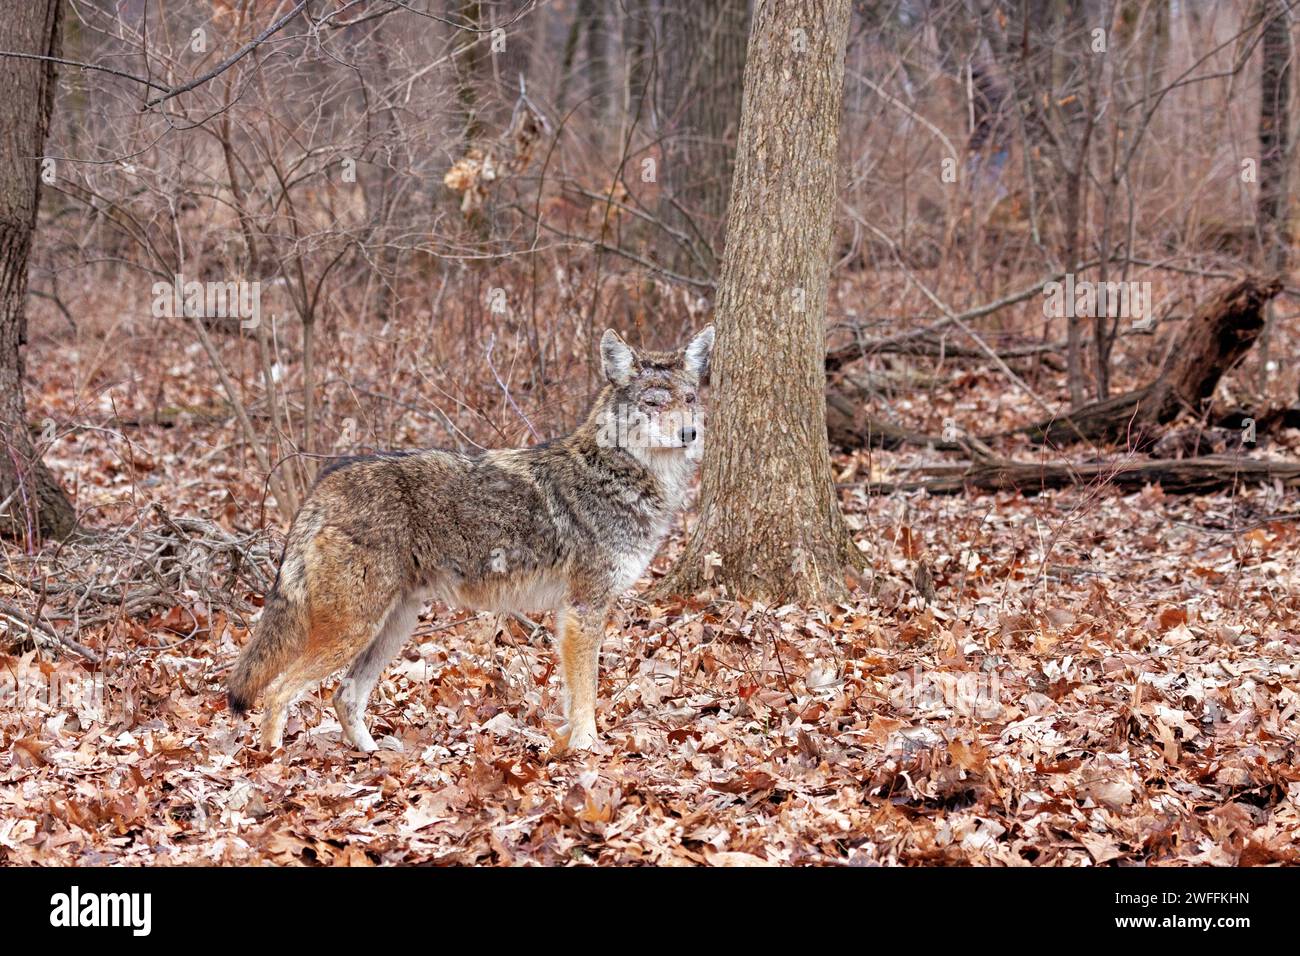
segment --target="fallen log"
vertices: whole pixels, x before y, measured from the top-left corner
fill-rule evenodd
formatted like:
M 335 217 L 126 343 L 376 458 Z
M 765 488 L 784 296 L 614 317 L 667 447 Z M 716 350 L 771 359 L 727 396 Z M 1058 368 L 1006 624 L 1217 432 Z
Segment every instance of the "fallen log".
M 1142 388 L 1082 407 L 1067 415 L 1037 423 L 1025 430 L 1037 442 L 1068 443 L 1080 440 L 1127 443 L 1133 448 L 1145 447 L 1152 442 L 1159 427 L 1187 411 L 1199 417 L 1223 376 L 1240 361 L 1253 345 L 1264 325 L 1266 304 L 1282 290 L 1282 281 L 1276 277 L 1247 276 L 1226 287 L 1204 303 L 1180 331 L 1157 378 Z
M 987 361 L 988 357 L 981 349 L 956 344 L 945 337 L 934 336 L 903 339 L 868 341 L 845 346 L 827 351 L 826 368 L 829 374 L 862 357 L 874 354 L 897 354 L 946 359 L 969 359 Z M 1035 360 L 1057 371 L 1064 370 L 1065 366 L 1059 355 L 1064 351 L 1065 343 L 1047 343 L 1019 344 L 996 349 L 998 356 L 1009 362 Z
M 1151 459 L 1140 457 L 1077 464 L 1065 462 L 1026 462 L 998 458 L 973 461 L 962 472 L 919 481 L 863 485 L 870 494 L 889 494 L 894 492 L 924 490 L 934 494 L 955 494 L 970 491 L 1018 491 L 1024 494 L 1035 494 L 1044 490 L 1074 486 L 1111 486 L 1130 491 L 1157 484 L 1167 493 L 1196 494 L 1232 489 L 1241 485 L 1278 480 L 1288 487 L 1300 486 L 1300 461 L 1249 458 L 1226 455 L 1210 455 L 1183 459 Z M 951 462 L 934 466 L 937 471 L 951 471 Z

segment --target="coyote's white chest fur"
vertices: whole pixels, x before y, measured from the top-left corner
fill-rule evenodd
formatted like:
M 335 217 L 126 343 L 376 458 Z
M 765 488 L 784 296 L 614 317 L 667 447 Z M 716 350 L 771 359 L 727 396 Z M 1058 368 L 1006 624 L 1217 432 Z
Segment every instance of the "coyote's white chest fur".
M 614 573 L 614 589 L 619 593 L 625 592 L 641 578 L 660 547 L 673 519 L 683 507 L 696 466 L 697 457 L 693 448 L 651 453 L 647 462 L 662 491 L 666 506 L 666 512 L 656 520 L 640 546 L 631 548 L 618 555 Z

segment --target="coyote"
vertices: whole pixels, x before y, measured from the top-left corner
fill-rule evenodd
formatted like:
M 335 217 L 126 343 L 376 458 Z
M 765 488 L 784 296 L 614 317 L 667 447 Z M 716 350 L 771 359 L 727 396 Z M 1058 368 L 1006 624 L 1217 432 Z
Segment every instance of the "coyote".
M 332 699 L 345 739 L 361 752 L 378 749 L 362 718 L 369 696 L 383 669 L 410 636 L 421 608 L 427 600 L 491 611 L 554 610 L 564 688 L 565 725 L 560 746 L 587 750 L 597 739 L 595 708 L 599 652 L 609 607 L 645 571 L 685 498 L 703 440 L 698 390 L 706 377 L 715 333 L 710 325 L 678 352 L 635 351 L 610 329 L 599 344 L 606 383 L 584 423 L 565 437 L 528 448 L 493 450 L 471 455 L 442 450 L 393 452 L 334 460 L 322 473 L 291 524 L 278 573 L 258 625 L 228 681 L 230 711 L 245 714 L 260 692 L 267 690 L 261 740 L 267 751 L 280 747 L 288 709 L 300 693 L 338 669 L 349 668 Z

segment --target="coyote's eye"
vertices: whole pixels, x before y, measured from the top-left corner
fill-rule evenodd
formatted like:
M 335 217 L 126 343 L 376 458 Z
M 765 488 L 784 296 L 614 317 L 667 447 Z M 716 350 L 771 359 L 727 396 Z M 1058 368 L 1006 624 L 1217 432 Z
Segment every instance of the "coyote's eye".
M 655 408 L 661 407 L 667 404 L 669 399 L 668 393 L 660 388 L 643 393 L 641 400 L 644 405 Z
M 697 398 L 696 393 L 692 392 L 687 392 L 684 396 L 684 400 L 686 404 L 690 405 L 695 403 Z

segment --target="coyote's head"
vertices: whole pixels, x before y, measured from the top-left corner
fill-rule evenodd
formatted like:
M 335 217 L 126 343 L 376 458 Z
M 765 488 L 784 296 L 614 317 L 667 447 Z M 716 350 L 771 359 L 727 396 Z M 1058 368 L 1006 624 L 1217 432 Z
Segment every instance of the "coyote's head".
M 665 352 L 634 350 L 611 329 L 605 332 L 601 341 L 602 369 L 611 387 L 603 394 L 600 408 L 602 444 L 625 448 L 640 456 L 648 453 L 684 450 L 690 457 L 697 457 L 702 446 L 703 428 L 703 407 L 700 398 L 701 384 L 707 376 L 714 335 L 713 326 L 707 326 L 679 351 Z

